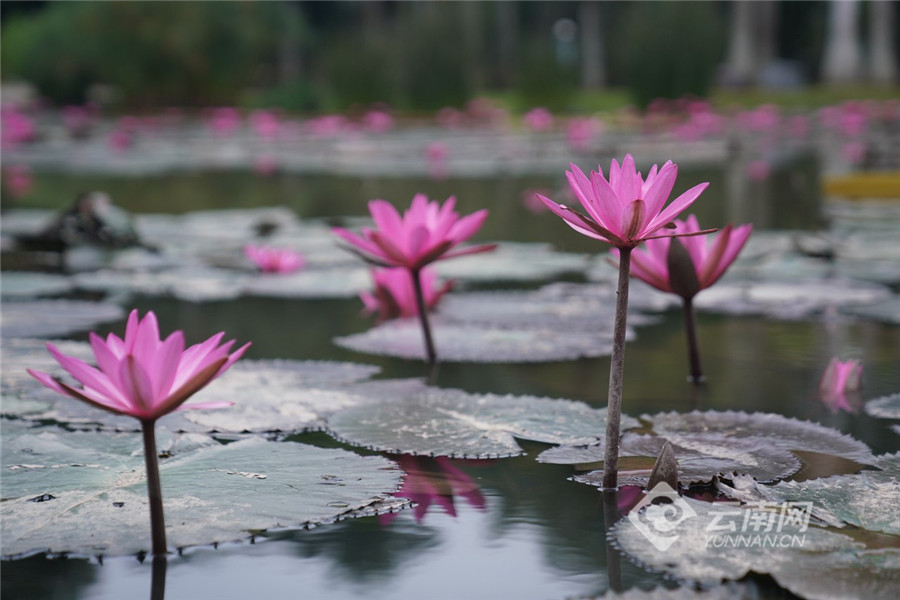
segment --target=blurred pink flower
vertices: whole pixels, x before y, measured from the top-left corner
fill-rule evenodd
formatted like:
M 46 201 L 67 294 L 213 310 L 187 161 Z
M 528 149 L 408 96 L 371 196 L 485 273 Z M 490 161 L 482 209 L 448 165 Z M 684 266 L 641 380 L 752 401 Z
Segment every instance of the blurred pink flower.
M 365 130 L 376 133 L 384 133 L 390 131 L 394 125 L 394 119 L 389 113 L 383 110 L 371 110 L 364 115 L 362 123 Z
M 404 268 L 383 268 L 371 270 L 374 283 L 374 290 L 362 292 L 360 298 L 365 306 L 364 311 L 369 314 L 377 313 L 379 322 L 390 319 L 415 317 L 419 315 L 414 284 L 412 279 L 414 275 Z M 426 267 L 421 270 L 421 282 L 426 310 L 433 310 L 445 293 L 452 289 L 453 281 L 438 284 L 436 272 L 431 267 Z
M 209 402 L 184 405 L 185 401 L 226 370 L 244 354 L 250 343 L 229 354 L 233 340 L 219 346 L 224 333 L 220 333 L 201 343 L 185 349 L 184 333 L 179 329 L 161 341 L 155 314 L 151 310 L 140 320 L 136 309 L 129 314 L 124 340 L 111 333 L 104 340 L 94 333 L 90 333 L 90 342 L 98 369 L 79 359 L 62 354 L 52 343 L 47 343 L 47 349 L 65 370 L 81 384 L 82 388 L 76 388 L 46 373 L 27 369 L 28 373 L 48 388 L 113 413 L 131 416 L 145 422 L 152 422 L 169 413 L 177 410 L 215 408 L 229 405 L 229 403 Z
M 756 159 L 747 163 L 746 168 L 746 174 L 749 179 L 753 181 L 761 181 L 767 179 L 771 173 L 771 165 L 764 159 Z
M 472 478 L 454 465 L 451 459 L 444 457 L 434 457 L 401 455 L 392 457 L 406 473 L 406 477 L 400 490 L 394 493 L 394 497 L 407 498 L 416 504 L 413 513 L 417 522 L 422 522 L 430 507 L 434 504 L 441 506 L 447 514 L 453 517 L 457 515 L 454 501 L 454 497 L 462 497 L 475 509 L 485 509 L 485 498 Z M 381 515 L 380 522 L 385 525 L 391 522 L 399 513 L 395 512 Z
M 428 162 L 429 172 L 430 179 L 445 179 L 448 175 L 448 171 L 446 162 L 449 152 L 446 143 L 440 141 L 436 141 L 429 144 L 426 149 L 426 157 Z
M 754 109 L 742 112 L 737 115 L 737 122 L 740 127 L 748 132 L 759 133 L 769 133 L 773 132 L 778 128 L 780 121 L 780 112 L 777 106 L 770 104 L 764 104 Z
M 473 246 L 454 251 L 450 250 L 474 235 L 482 225 L 488 214 L 486 208 L 461 218 L 454 210 L 456 197 L 450 196 L 442 206 L 438 201 L 429 201 L 425 194 L 415 194 L 410 207 L 401 217 L 397 210 L 388 202 L 378 199 L 369 202 L 369 209 L 378 229 L 362 228 L 362 237 L 342 228 L 333 228 L 333 232 L 369 261 L 382 266 L 404 267 L 411 270 L 417 270 L 438 260 L 492 250 L 497 246 L 493 244 Z
M 860 402 L 858 394 L 861 387 L 863 370 L 862 364 L 856 360 L 841 361 L 835 356 L 829 363 L 820 381 L 819 388 L 819 396 L 822 402 L 835 411 L 842 410 L 849 412 L 857 412 Z
M 809 134 L 810 129 L 809 118 L 805 115 L 799 114 L 789 117 L 785 124 L 785 130 L 789 136 L 795 139 L 801 139 L 806 138 Z
M 216 135 L 224 137 L 235 133 L 241 124 L 241 116 L 238 110 L 233 107 L 215 107 L 210 110 L 207 123 Z
M 0 141 L 3 147 L 13 147 L 23 143 L 33 141 L 36 135 L 36 129 L 31 118 L 14 105 L 3 105 L 0 109 Z
M 693 187 L 664 207 L 677 177 L 677 166 L 669 160 L 660 168 L 653 164 L 645 180 L 635 168 L 633 157 L 628 153 L 620 166 L 614 158 L 611 165 L 609 179 L 604 178 L 601 169 L 590 173 L 590 179 L 575 164 L 570 164 L 570 170 L 566 173 L 570 186 L 586 211 L 587 215 L 555 202 L 542 195 L 537 195 L 553 213 L 560 217 L 572 228 L 582 234 L 621 248 L 633 248 L 645 240 L 674 234 L 674 232 L 657 234 L 680 213 L 693 203 L 709 183 L 703 183 Z
M 277 172 L 279 164 L 276 158 L 267 154 L 259 157 L 255 160 L 253 167 L 256 174 L 263 176 L 268 176 Z
M 300 254 L 294 250 L 282 248 L 276 248 L 249 244 L 244 247 L 244 254 L 251 261 L 264 273 L 290 273 L 301 269 L 305 264 L 305 258 Z
M 32 188 L 33 184 L 33 178 L 31 170 L 27 165 L 11 165 L 3 169 L 3 186 L 13 198 L 20 198 L 26 196 Z
M 332 137 L 347 130 L 348 126 L 346 118 L 341 115 L 324 115 L 308 120 L 305 125 L 312 135 L 319 137 Z
M 642 248 L 637 248 L 632 255 L 631 274 L 659 290 L 690 298 L 700 291 L 713 285 L 724 273 L 737 257 L 743 248 L 752 232 L 752 224 L 745 224 L 735 228 L 729 223 L 716 234 L 682 237 L 676 242 L 683 245 L 690 259 L 694 277 L 682 276 L 673 281 L 672 263 L 673 259 L 669 254 L 673 238 L 663 238 L 647 240 Z M 675 229 L 677 233 L 693 233 L 702 231 L 695 215 L 689 215 L 685 221 L 675 220 Z
M 461 127 L 464 123 L 466 117 L 462 111 L 452 107 L 443 107 L 438 112 L 436 116 L 437 123 L 442 127 L 449 129 L 455 129 Z
M 255 110 L 248 116 L 249 123 L 254 132 L 260 137 L 267 140 L 275 139 L 279 134 L 281 130 L 281 124 L 279 118 L 274 112 L 265 110 Z
M 852 165 L 858 165 L 864 161 L 866 154 L 866 146 L 863 142 L 857 141 L 850 141 L 842 145 L 840 152 L 843 159 L 848 163 Z
M 583 151 L 589 148 L 594 138 L 602 133 L 603 122 L 590 117 L 584 118 L 575 117 L 568 121 L 566 130 L 567 142 L 570 148 L 577 151 Z
M 528 129 L 538 132 L 550 130 L 554 122 L 554 118 L 551 112 L 545 108 L 541 107 L 536 107 L 524 114 L 523 121 Z

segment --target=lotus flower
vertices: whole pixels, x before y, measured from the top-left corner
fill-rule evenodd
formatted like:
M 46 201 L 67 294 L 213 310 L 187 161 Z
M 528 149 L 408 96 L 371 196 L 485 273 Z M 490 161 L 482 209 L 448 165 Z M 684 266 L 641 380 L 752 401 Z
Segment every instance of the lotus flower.
M 645 244 L 645 249 L 637 248 L 632 255 L 632 275 L 662 291 L 692 298 L 696 293 L 713 285 L 734 261 L 746 243 L 752 231 L 752 224 L 746 224 L 734 228 L 730 223 L 714 236 L 681 237 L 678 242 L 688 251 L 683 256 L 690 259 L 690 264 L 681 269 L 672 265 L 676 260 L 670 251 L 673 241 L 670 237 L 648 240 Z M 695 215 L 690 215 L 685 221 L 675 220 L 676 233 L 694 233 L 702 231 Z
M 664 208 L 677 176 L 677 166 L 670 161 L 666 162 L 661 169 L 653 164 L 645 179 L 635 169 L 633 157 L 626 154 L 621 166 L 616 160 L 612 161 L 608 180 L 603 176 L 602 171 L 592 172 L 587 176 L 574 164 L 570 165 L 571 170 L 566 173 L 570 186 L 586 211 L 586 215 L 541 195 L 537 195 L 548 208 L 579 233 L 608 243 L 619 248 L 633 248 L 645 240 L 657 237 L 670 236 L 674 233 L 657 233 L 663 228 L 669 225 L 674 218 L 694 202 L 709 183 L 703 183 L 689 189 Z
M 224 333 L 220 333 L 201 343 L 184 349 L 184 333 L 179 329 L 161 341 L 155 314 L 151 310 L 141 320 L 136 309 L 128 317 L 124 339 L 110 333 L 105 341 L 94 333 L 90 333 L 90 342 L 98 368 L 93 367 L 79 359 L 62 354 L 53 344 L 48 343 L 47 348 L 64 369 L 83 386 L 76 388 L 46 373 L 27 369 L 28 373 L 49 388 L 115 414 L 132 416 L 141 422 L 151 522 L 152 551 L 158 558 L 167 553 L 165 524 L 155 436 L 156 419 L 176 410 L 223 407 L 230 403 L 210 402 L 185 405 L 185 401 L 229 368 L 249 347 L 249 343 L 229 355 L 233 340 L 219 345 Z
M 333 232 L 347 242 L 366 259 L 382 266 L 404 267 L 411 270 L 417 270 L 435 261 L 495 249 L 495 244 L 474 246 L 451 252 L 450 250 L 476 233 L 488 215 L 488 211 L 483 209 L 461 218 L 454 210 L 456 197 L 450 196 L 442 206 L 438 201 L 430 202 L 424 194 L 416 194 L 409 209 L 401 217 L 397 210 L 388 202 L 376 199 L 369 202 L 369 209 L 378 230 L 363 228 L 361 237 L 341 228 L 334 228 Z
M 360 297 L 365 306 L 365 312 L 379 314 L 379 321 L 397 318 L 416 317 L 419 313 L 412 275 L 408 270 L 401 268 L 385 268 L 372 271 L 375 287 L 374 292 L 361 292 Z M 426 267 L 420 272 L 425 308 L 431 310 L 436 306 L 444 294 L 452 288 L 454 282 L 446 282 L 439 287 L 435 270 Z
M 425 266 L 438 260 L 493 250 L 496 244 L 478 245 L 454 251 L 450 250 L 472 236 L 480 228 L 488 214 L 487 210 L 483 209 L 461 218 L 454 210 L 455 197 L 449 197 L 443 205 L 436 201 L 430 202 L 424 194 L 417 194 L 402 218 L 392 205 L 382 199 L 369 201 L 369 208 L 378 230 L 363 228 L 361 237 L 341 228 L 334 228 L 333 232 L 351 245 L 351 249 L 368 261 L 383 266 L 403 267 L 410 272 L 422 328 L 427 360 L 430 365 L 436 365 L 436 355 L 427 314 L 420 273 Z
M 529 111 L 524 115 L 523 120 L 526 126 L 533 131 L 545 131 L 552 128 L 554 120 L 552 113 L 544 107 L 538 107 Z
M 859 407 L 858 393 L 861 387 L 863 368 L 859 361 L 853 360 L 842 361 L 835 356 L 829 363 L 820 381 L 819 388 L 819 394 L 821 401 L 836 411 L 843 410 L 850 412 L 856 412 Z
M 249 259 L 265 273 L 288 273 L 296 271 L 302 268 L 305 264 L 305 260 L 302 255 L 290 249 L 276 248 L 264 246 L 246 245 L 244 249 L 245 256 Z
M 175 410 L 222 407 L 228 405 L 219 402 L 184 405 L 186 400 L 230 367 L 249 347 L 249 343 L 229 355 L 233 341 L 218 345 L 224 335 L 220 333 L 201 343 L 185 349 L 184 334 L 180 329 L 161 341 L 155 314 L 151 310 L 140 320 L 136 309 L 129 314 L 124 340 L 112 333 L 104 340 L 94 333 L 90 333 L 90 342 L 98 368 L 93 367 L 77 358 L 64 355 L 51 343 L 47 343 L 48 350 L 64 369 L 83 386 L 79 389 L 48 374 L 28 369 L 29 373 L 48 388 L 113 413 L 131 416 L 143 421 L 151 422 Z

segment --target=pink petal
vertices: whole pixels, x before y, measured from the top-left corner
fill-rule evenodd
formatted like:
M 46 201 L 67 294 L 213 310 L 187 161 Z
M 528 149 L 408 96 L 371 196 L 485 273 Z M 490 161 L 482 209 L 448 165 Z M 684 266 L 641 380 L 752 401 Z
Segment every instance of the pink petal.
M 403 236 L 403 223 L 398 212 L 394 206 L 385 200 L 376 199 L 369 202 L 369 210 L 378 228 L 382 233 L 390 238 L 395 239 Z
M 123 392 L 136 415 L 149 416 L 153 413 L 156 402 L 153 393 L 153 385 L 149 376 L 137 360 L 132 356 L 126 356 L 119 368 L 119 378 L 121 382 Z
M 62 367 L 84 386 L 95 390 L 119 403 L 125 403 L 126 400 L 114 382 L 105 374 L 77 358 L 63 355 L 53 344 L 47 343 L 47 349 Z
M 471 237 L 481 228 L 489 213 L 487 209 L 482 209 L 460 219 L 450 233 L 450 239 L 455 243 L 463 242 Z
M 647 223 L 657 216 L 662 209 L 671 192 L 677 177 L 677 166 L 670 163 L 661 170 L 644 197 L 647 207 Z

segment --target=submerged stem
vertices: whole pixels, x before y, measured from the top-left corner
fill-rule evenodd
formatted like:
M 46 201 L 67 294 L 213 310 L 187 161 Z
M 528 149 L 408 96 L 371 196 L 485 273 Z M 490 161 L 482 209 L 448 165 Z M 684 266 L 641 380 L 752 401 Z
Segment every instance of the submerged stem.
M 165 588 L 167 565 L 167 556 L 163 554 L 157 554 L 153 557 L 152 566 L 151 593 L 150 596 L 151 600 L 164 600 L 165 594 Z
M 167 551 L 167 546 L 162 497 L 161 487 L 155 436 L 155 420 L 141 420 L 144 448 L 145 463 L 147 478 L 148 497 L 150 510 L 152 542 L 152 553 L 156 556 L 164 556 Z
M 690 370 L 689 381 L 695 385 L 701 385 L 705 380 L 702 369 L 699 351 L 699 346 L 697 342 L 696 329 L 692 299 L 686 296 L 683 300 L 683 309 L 690 365 Z
M 617 474 L 623 382 L 625 345 L 630 265 L 632 248 L 620 248 L 618 281 L 612 352 L 610 370 L 607 415 L 606 443 L 602 486 L 606 489 L 615 489 L 617 485 Z
M 410 271 L 414 287 L 420 322 L 422 328 L 428 364 L 433 366 L 436 362 L 436 354 L 432 337 L 427 308 L 425 304 L 421 280 L 421 269 L 415 269 Z

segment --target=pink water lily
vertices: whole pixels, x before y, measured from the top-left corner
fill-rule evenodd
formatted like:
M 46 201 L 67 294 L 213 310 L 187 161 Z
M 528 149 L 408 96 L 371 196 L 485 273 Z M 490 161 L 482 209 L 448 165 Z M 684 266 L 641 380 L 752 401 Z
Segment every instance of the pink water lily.
M 248 244 L 244 248 L 244 254 L 250 260 L 262 271 L 266 273 L 288 273 L 296 271 L 302 268 L 305 264 L 305 258 L 300 254 L 294 250 L 283 248 L 278 248 Z
M 746 224 L 735 227 L 729 223 L 715 235 L 680 237 L 677 241 L 686 249 L 696 280 L 685 281 L 671 271 L 672 259 L 670 255 L 671 244 L 675 242 L 669 237 L 647 240 L 642 248 L 636 249 L 632 255 L 632 275 L 662 291 L 684 296 L 692 296 L 716 283 L 736 258 L 746 243 L 753 229 L 752 224 Z M 695 215 L 689 215 L 685 221 L 679 220 L 674 221 L 676 233 L 696 233 L 702 231 Z
M 233 341 L 219 345 L 225 333 L 220 333 L 199 344 L 186 348 L 183 331 L 178 330 L 161 341 L 156 316 L 151 310 L 140 320 L 136 309 L 129 314 L 124 340 L 110 333 L 105 340 L 91 332 L 90 342 L 98 368 L 94 367 L 77 358 L 65 355 L 51 343 L 47 343 L 47 349 L 65 370 L 83 386 L 78 388 L 46 373 L 28 369 L 28 373 L 48 388 L 113 413 L 131 416 L 143 421 L 151 422 L 175 410 L 223 407 L 229 403 L 214 402 L 183 404 L 194 394 L 229 368 L 250 347 L 249 343 L 229 354 Z
M 372 270 L 375 288 L 372 292 L 366 291 L 359 294 L 367 313 L 377 313 L 380 321 L 397 318 L 415 317 L 419 314 L 414 283 L 410 272 L 403 268 L 384 268 Z M 431 310 L 438 304 L 443 295 L 453 287 L 453 282 L 449 281 L 442 284 L 438 282 L 436 273 L 433 269 L 426 267 L 420 272 L 425 308 Z
M 669 160 L 660 168 L 653 164 L 645 179 L 636 171 L 633 157 L 629 153 L 620 164 L 613 159 L 608 180 L 599 169 L 588 177 L 573 163 L 566 174 L 572 190 L 586 211 L 586 215 L 541 195 L 537 196 L 553 212 L 579 233 L 605 242 L 619 248 L 633 248 L 647 239 L 676 235 L 673 231 L 659 232 L 698 198 L 709 183 L 702 183 L 693 187 L 665 206 L 677 176 L 677 166 Z
M 432 202 L 422 193 L 415 195 L 409 209 L 401 216 L 389 202 L 377 199 L 369 202 L 369 209 L 378 229 L 363 228 L 361 237 L 343 228 L 334 228 L 333 232 L 350 245 L 350 249 L 369 262 L 386 267 L 403 267 L 410 272 L 418 308 L 418 313 L 422 328 L 427 361 L 432 365 L 436 365 L 436 354 L 429 324 L 420 274 L 425 266 L 439 260 L 493 250 L 497 244 L 484 244 L 451 251 L 454 247 L 472 237 L 482 225 L 488 214 L 486 208 L 461 218 L 454 210 L 456 197 L 450 196 L 443 205 L 436 201 Z
M 474 235 L 482 225 L 489 212 L 484 208 L 461 218 L 454 210 L 456 200 L 454 196 L 449 197 L 442 206 L 438 201 L 429 201 L 425 194 L 415 194 L 409 209 L 401 216 L 390 203 L 379 199 L 369 201 L 369 209 L 378 229 L 362 228 L 362 237 L 342 228 L 334 228 L 333 232 L 357 250 L 368 260 L 380 265 L 418 269 L 438 260 L 492 250 L 496 244 L 478 245 L 454 251 L 450 250 Z

